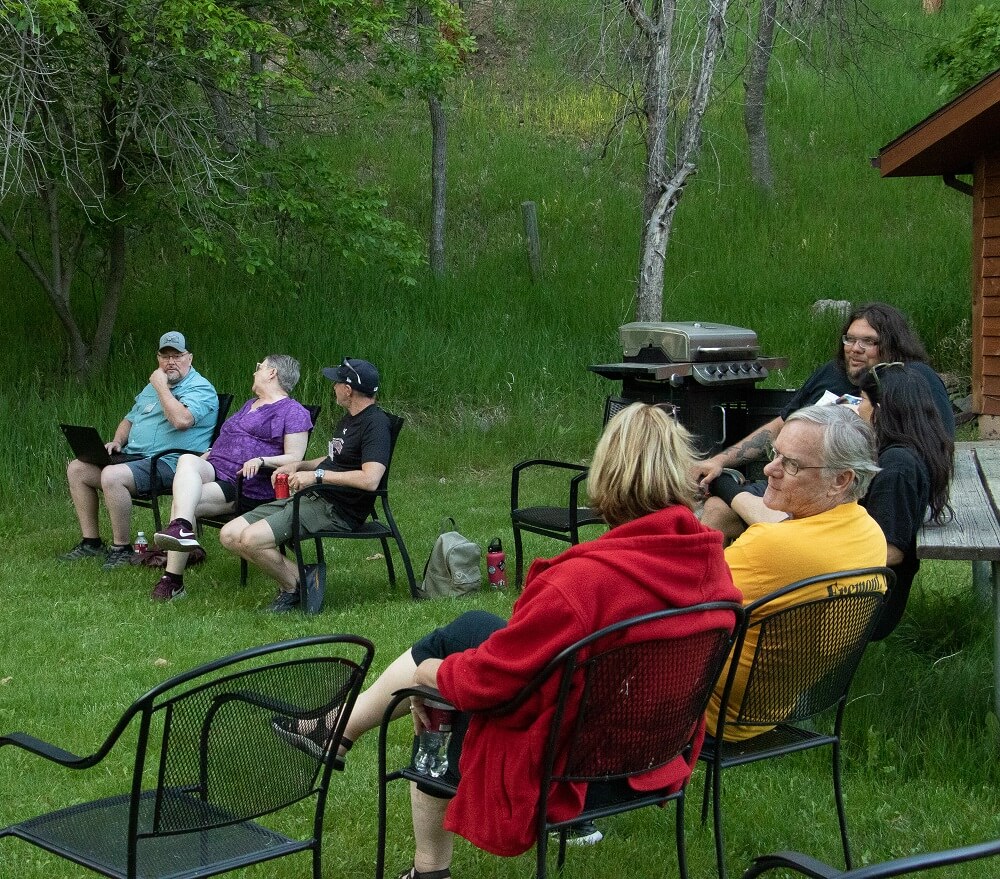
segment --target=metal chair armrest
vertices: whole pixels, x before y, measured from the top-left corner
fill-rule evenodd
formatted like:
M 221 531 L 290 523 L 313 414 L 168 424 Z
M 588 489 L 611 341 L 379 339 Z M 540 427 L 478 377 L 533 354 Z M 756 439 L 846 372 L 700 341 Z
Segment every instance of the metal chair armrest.
M 154 467 L 158 463 L 160 459 L 169 455 L 191 454 L 200 456 L 209 450 L 205 449 L 200 451 L 184 448 L 171 448 L 162 450 L 149 457 Z
M 940 851 L 918 854 L 844 871 L 833 868 L 807 855 L 797 852 L 781 852 L 757 857 L 754 862 L 743 874 L 743 879 L 753 879 L 771 870 L 779 869 L 792 870 L 814 879 L 889 879 L 893 877 L 918 873 L 950 865 L 1000 855 L 1000 839 Z
M 99 762 L 107 751 L 108 744 L 95 754 L 86 757 L 82 757 L 24 732 L 13 732 L 0 737 L 0 747 L 7 745 L 13 745 L 50 761 L 70 768 L 81 769 L 90 767 Z
M 241 470 L 237 475 L 236 485 L 235 511 L 237 514 L 247 511 L 260 504 L 268 501 L 254 498 L 247 501 L 243 496 L 243 487 L 245 479 Z M 258 475 L 267 475 L 274 472 L 277 468 L 269 466 L 262 466 L 258 471 Z
M 844 875 L 843 871 L 832 867 L 810 856 L 797 852 L 784 851 L 756 857 L 753 863 L 743 874 L 743 879 L 752 879 L 766 872 L 777 869 L 792 870 L 814 879 L 835 879 Z
M 160 482 L 157 469 L 159 461 L 163 458 L 170 455 L 191 454 L 200 456 L 204 454 L 206 450 L 199 451 L 185 448 L 172 448 L 161 450 L 150 457 L 150 487 L 149 498 L 154 501 L 157 499 L 160 489 Z
M 403 701 L 411 696 L 416 696 L 422 699 L 435 701 L 448 706 L 454 710 L 457 710 L 436 688 L 424 685 L 413 685 L 393 692 L 391 703 L 384 716 L 391 716 L 392 710 Z

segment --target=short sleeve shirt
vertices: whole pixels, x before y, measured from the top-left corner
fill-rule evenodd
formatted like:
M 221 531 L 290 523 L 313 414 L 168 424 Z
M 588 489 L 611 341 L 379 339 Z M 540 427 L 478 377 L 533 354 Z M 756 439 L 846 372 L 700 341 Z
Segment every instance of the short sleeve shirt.
M 806 382 L 795 394 L 780 414 L 785 421 L 794 411 L 816 403 L 828 391 L 838 396 L 845 394 L 857 394 L 857 388 L 850 380 L 840 361 L 831 360 L 815 370 Z M 936 406 L 942 418 L 946 430 L 950 436 L 954 436 L 955 424 L 952 406 L 941 378 L 928 364 L 912 360 L 908 365 L 922 374 L 927 381 Z
M 136 396 L 133 406 L 125 417 L 131 424 L 128 439 L 123 451 L 130 454 L 152 455 L 169 448 L 181 448 L 196 452 L 203 452 L 208 448 L 216 424 L 218 411 L 218 395 L 212 384 L 192 367 L 181 381 L 171 388 L 171 394 L 185 406 L 194 418 L 194 424 L 188 429 L 176 429 L 166 417 L 156 391 L 150 383 Z M 174 455 L 162 459 L 171 469 L 175 469 L 178 456 Z
M 247 401 L 238 412 L 225 421 L 219 435 L 208 455 L 208 460 L 215 470 L 217 480 L 234 483 L 245 462 L 258 457 L 266 457 L 284 454 L 284 441 L 287 434 L 306 433 L 312 428 L 312 421 L 307 410 L 295 400 L 288 397 L 253 408 L 256 398 Z M 274 495 L 269 475 L 257 475 L 243 482 L 243 496 L 257 500 L 271 499 Z
M 725 557 L 746 605 L 793 582 L 833 571 L 882 566 L 886 560 L 886 540 L 874 518 L 856 502 L 846 502 L 814 516 L 753 524 L 725 550 Z M 739 658 L 725 734 L 726 741 L 749 738 L 766 731 L 766 727 L 735 725 L 739 700 L 745 688 L 757 645 L 758 632 L 752 627 L 747 634 Z M 826 594 L 835 589 L 850 589 L 849 582 L 814 586 L 805 592 L 778 599 L 771 609 L 788 606 Z M 718 681 L 710 700 L 706 715 L 709 734 L 716 730 L 725 678 Z M 790 647 L 771 655 L 770 662 L 795 663 L 796 657 Z
M 376 405 L 370 405 L 356 415 L 347 414 L 338 423 L 330 442 L 329 455 L 319 467 L 337 472 L 360 470 L 365 462 L 379 463 L 388 468 L 391 455 L 391 429 L 388 415 Z M 338 486 L 329 495 L 340 513 L 356 527 L 363 523 L 373 509 L 375 497 L 373 493 L 350 487 Z

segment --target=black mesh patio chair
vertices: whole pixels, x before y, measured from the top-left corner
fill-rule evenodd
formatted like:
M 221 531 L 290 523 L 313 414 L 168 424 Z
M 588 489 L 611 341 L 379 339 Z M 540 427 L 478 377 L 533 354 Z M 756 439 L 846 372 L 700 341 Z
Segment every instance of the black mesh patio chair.
M 536 816 L 536 866 L 538 879 L 545 879 L 549 831 L 561 831 L 557 866 L 562 869 L 566 851 L 566 832 L 571 825 L 673 800 L 676 805 L 675 832 L 681 879 L 687 876 L 683 825 L 685 784 L 675 791 L 649 791 L 587 809 L 569 821 L 552 822 L 547 819 L 547 800 L 553 782 L 617 782 L 665 765 L 679 756 L 690 757 L 708 698 L 728 655 L 743 611 L 737 603 L 713 602 L 688 608 L 660 611 L 619 622 L 576 642 L 553 658 L 513 700 L 486 713 L 494 717 L 516 709 L 529 699 L 537 698 L 539 689 L 553 676 L 559 680 L 558 696 L 545 747 Z M 397 705 L 412 694 L 440 699 L 436 689 L 408 688 L 397 692 L 384 714 L 379 736 L 379 814 L 376 879 L 384 877 L 387 828 L 387 784 L 400 778 L 418 782 L 449 797 L 457 790 L 446 778 L 433 779 L 409 767 L 387 773 L 387 730 Z M 677 637 L 658 637 L 658 625 L 669 618 L 703 616 L 696 631 Z M 568 706 L 576 693 L 582 693 L 575 716 Z M 638 640 L 646 629 L 649 640 Z
M 845 860 L 850 869 L 851 859 L 841 783 L 841 729 L 848 691 L 895 575 L 888 568 L 878 567 L 832 573 L 801 580 L 749 604 L 728 668 L 717 724 L 713 739 L 707 739 L 699 758 L 707 764 L 701 822 L 707 819 L 710 789 L 719 879 L 726 877 L 722 820 L 721 787 L 723 770 L 813 748 L 831 745 L 834 794 Z M 727 724 L 762 727 L 761 734 L 739 741 L 725 742 Z M 824 732 L 818 716 L 835 708 L 832 729 Z M 742 668 L 746 674 L 744 690 L 734 686 Z M 748 662 L 740 664 L 740 656 L 746 652 Z M 735 718 L 726 721 L 734 705 Z M 801 603 L 794 597 L 802 593 Z
M 511 484 L 511 519 L 514 539 L 515 561 L 515 586 L 520 589 L 523 582 L 523 553 L 522 530 L 559 540 L 573 545 L 579 543 L 581 527 L 605 524 L 602 517 L 585 505 L 580 504 L 581 491 L 590 469 L 583 465 L 546 459 L 533 459 L 520 462 L 513 468 Z M 572 474 L 568 481 L 568 494 L 555 505 L 536 505 L 522 506 L 522 478 L 526 481 L 529 474 L 537 481 L 554 471 L 565 471 L 564 475 Z M 612 396 L 605 401 L 603 426 L 620 410 L 628 406 L 632 401 Z
M 786 872 L 795 872 L 813 879 L 888 879 L 892 877 L 917 874 L 942 867 L 993 857 L 1000 855 L 1000 839 L 936 852 L 913 855 L 863 867 L 841 871 L 804 854 L 796 852 L 781 852 L 756 857 L 751 867 L 744 872 L 743 879 L 753 879 L 771 870 L 782 870 Z
M 334 761 L 320 761 L 288 745 L 273 733 L 272 717 L 315 718 L 337 709 L 341 720 L 331 734 L 329 748 L 336 748 L 375 651 L 371 643 L 360 637 L 330 634 L 254 648 L 201 666 L 158 685 L 130 706 L 95 753 L 81 757 L 19 731 L 0 737 L 0 746 L 15 746 L 70 769 L 85 770 L 101 765 L 97 778 L 118 778 L 117 767 L 103 764 L 113 749 L 130 748 L 131 779 L 125 793 L 52 811 L 0 829 L 0 838 L 16 837 L 100 874 L 121 879 L 195 879 L 307 850 L 312 853 L 313 879 L 320 879 L 324 809 Z M 71 804 L 75 798 L 69 779 L 38 793 L 44 802 L 58 796 Z
M 325 531 L 302 533 L 299 523 L 299 511 L 301 499 L 308 496 L 322 496 L 336 491 L 336 486 L 318 485 L 296 493 L 293 500 L 292 532 L 297 536 L 289 543 L 295 554 L 299 572 L 299 584 L 307 584 L 306 563 L 303 553 L 303 544 L 312 541 L 315 548 L 316 563 L 320 570 L 325 572 L 325 559 L 323 545 L 325 539 L 380 540 L 390 582 L 394 587 L 396 583 L 395 569 L 389 545 L 389 539 L 395 541 L 406 574 L 412 598 L 419 598 L 419 593 L 411 562 L 401 533 L 392 513 L 388 491 L 390 470 L 398 438 L 404 424 L 404 418 L 386 412 L 390 422 L 391 435 L 390 462 L 374 494 L 378 502 L 373 509 L 370 517 L 357 529 L 350 531 Z M 319 610 L 313 605 L 309 605 L 311 610 Z M 382 509 L 380 517 L 378 506 Z M 304 609 L 308 605 L 303 601 Z
M 203 527 L 220 529 L 226 524 L 269 500 L 262 500 L 244 497 L 242 492 L 243 482 L 243 477 L 241 472 L 237 477 L 235 507 L 233 511 L 204 516 L 198 518 L 199 533 Z M 323 408 L 319 405 L 303 405 L 309 414 L 313 426 L 309 432 L 310 438 Z M 248 577 L 248 564 L 246 559 L 240 558 L 240 585 L 245 587 Z M 275 468 L 264 467 L 260 472 L 267 474 L 273 473 Z
M 151 465 L 150 492 L 143 494 L 133 495 L 132 502 L 135 506 L 151 509 L 153 513 L 154 523 L 154 531 L 162 531 L 162 519 L 159 503 L 161 498 L 169 497 L 172 493 L 171 489 L 160 484 L 157 474 L 157 465 L 160 459 L 166 456 L 176 454 L 203 454 L 204 450 L 193 450 L 185 448 L 172 448 L 161 451 L 151 457 Z M 210 446 L 216 441 L 233 402 L 233 395 L 218 393 L 218 414 L 211 438 Z

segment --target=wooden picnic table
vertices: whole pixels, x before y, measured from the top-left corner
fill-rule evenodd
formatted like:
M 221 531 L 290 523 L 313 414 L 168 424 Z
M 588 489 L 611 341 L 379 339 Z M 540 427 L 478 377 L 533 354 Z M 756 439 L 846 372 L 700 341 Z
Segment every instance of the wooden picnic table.
M 942 526 L 925 522 L 917 538 L 917 556 L 922 559 L 961 560 L 973 562 L 973 579 L 978 593 L 993 605 L 994 629 L 994 710 L 1000 718 L 1000 503 L 1000 443 L 991 442 L 956 443 L 954 476 L 951 484 L 950 501 L 955 516 Z

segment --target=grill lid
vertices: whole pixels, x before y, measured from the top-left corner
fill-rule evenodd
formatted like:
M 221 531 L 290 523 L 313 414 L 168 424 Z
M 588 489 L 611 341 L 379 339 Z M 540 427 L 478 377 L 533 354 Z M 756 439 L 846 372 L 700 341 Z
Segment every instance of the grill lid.
M 625 358 L 638 358 L 650 362 L 663 358 L 674 363 L 705 361 L 713 361 L 757 358 L 759 351 L 756 333 L 749 329 L 722 324 L 696 321 L 678 321 L 674 322 L 633 322 L 620 326 L 619 333 Z

